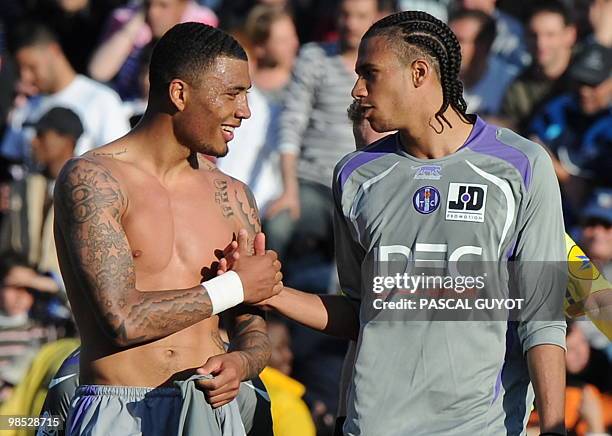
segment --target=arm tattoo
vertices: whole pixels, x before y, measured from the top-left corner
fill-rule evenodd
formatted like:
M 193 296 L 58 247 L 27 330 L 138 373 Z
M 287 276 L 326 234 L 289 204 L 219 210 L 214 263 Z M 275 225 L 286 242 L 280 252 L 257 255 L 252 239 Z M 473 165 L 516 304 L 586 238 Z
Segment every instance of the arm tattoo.
M 228 352 L 238 352 L 243 362 L 246 369 L 247 379 L 251 379 L 257 376 L 264 368 L 268 363 L 271 352 L 271 348 L 264 319 L 260 316 L 248 313 L 243 313 L 235 317 L 234 324 L 228 331 L 231 339 Z
M 261 231 L 261 224 L 258 210 L 255 199 L 250 189 L 243 185 L 241 185 L 235 188 L 235 194 L 238 204 L 238 214 L 242 223 L 251 233 L 255 234 Z
M 215 193 L 215 201 L 221 208 L 224 217 L 227 218 L 233 217 L 234 213 L 230 204 L 228 189 L 228 184 L 227 180 L 221 179 L 214 179 Z
M 119 183 L 107 169 L 95 161 L 87 158 L 74 158 L 66 164 L 58 177 L 55 193 L 57 235 L 66 247 L 69 259 L 61 259 L 77 278 L 77 282 L 93 306 L 93 311 L 104 332 L 120 346 L 132 345 L 165 337 L 211 316 L 212 306 L 209 296 L 200 285 L 190 289 L 147 292 L 141 292 L 135 288 L 135 271 L 129 243 L 121 224 L 121 217 L 128 203 Z

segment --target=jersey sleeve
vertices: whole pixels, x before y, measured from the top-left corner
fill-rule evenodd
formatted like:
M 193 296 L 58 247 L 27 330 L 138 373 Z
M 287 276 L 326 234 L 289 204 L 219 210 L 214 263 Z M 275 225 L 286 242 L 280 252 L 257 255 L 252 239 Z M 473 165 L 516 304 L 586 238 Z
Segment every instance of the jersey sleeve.
M 361 293 L 362 287 L 362 282 L 361 266 L 365 256 L 365 251 L 356 240 L 350 226 L 351 224 L 343 211 L 342 198 L 343 195 L 338 176 L 336 174 L 333 185 L 334 205 L 333 219 L 335 252 L 338 269 L 338 275 L 342 293 L 355 302 L 360 302 L 362 297 Z
M 566 325 L 563 317 L 562 308 L 567 281 L 567 269 L 565 252 L 564 229 L 560 190 L 550 157 L 538 146 L 537 153 L 533 160 L 533 177 L 519 215 L 519 231 L 512 261 L 513 277 L 515 288 L 520 295 L 525 298 L 525 306 L 519 323 L 518 332 L 524 353 L 534 346 L 545 344 L 553 344 L 565 348 L 565 333 Z

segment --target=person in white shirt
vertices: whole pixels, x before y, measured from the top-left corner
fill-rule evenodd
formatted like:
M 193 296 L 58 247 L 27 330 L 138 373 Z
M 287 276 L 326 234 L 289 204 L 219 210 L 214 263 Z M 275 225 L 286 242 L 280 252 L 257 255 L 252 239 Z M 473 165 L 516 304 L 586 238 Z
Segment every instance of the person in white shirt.
M 74 155 L 79 155 L 89 150 L 114 140 L 124 135 L 129 129 L 129 123 L 118 96 L 115 92 L 106 86 L 76 73 L 65 56 L 54 34 L 42 24 L 33 22 L 24 22 L 16 27 L 9 40 L 9 46 L 16 59 L 19 69 L 21 83 L 27 87 L 36 89 L 38 93 L 27 100 L 23 106 L 15 108 L 11 113 L 8 127 L 0 145 L 0 155 L 12 160 L 29 162 L 31 157 L 31 141 L 34 135 L 33 129 L 23 127 L 24 123 L 34 123 L 53 106 L 62 106 L 73 110 L 83 122 L 84 133 L 77 144 Z

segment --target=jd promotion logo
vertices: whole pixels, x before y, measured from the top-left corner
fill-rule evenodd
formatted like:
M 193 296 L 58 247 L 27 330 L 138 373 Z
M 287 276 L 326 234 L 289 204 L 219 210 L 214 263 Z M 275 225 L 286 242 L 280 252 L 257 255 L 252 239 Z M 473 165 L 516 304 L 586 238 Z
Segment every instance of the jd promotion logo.
M 487 185 L 463 183 L 450 183 L 449 187 L 446 211 L 446 220 L 453 221 L 480 222 L 484 222 L 485 209 L 486 205 Z

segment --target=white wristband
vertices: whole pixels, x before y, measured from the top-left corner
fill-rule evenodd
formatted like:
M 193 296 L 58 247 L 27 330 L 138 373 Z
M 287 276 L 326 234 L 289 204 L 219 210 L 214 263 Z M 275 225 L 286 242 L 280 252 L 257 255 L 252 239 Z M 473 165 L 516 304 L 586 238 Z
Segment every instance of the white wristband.
M 239 304 L 244 301 L 244 293 L 242 283 L 238 274 L 233 271 L 228 271 L 220 276 L 216 277 L 201 284 L 207 292 L 212 304 L 212 315 L 215 315 Z

